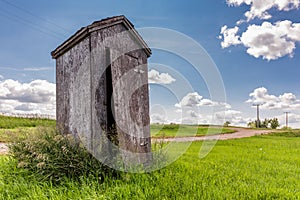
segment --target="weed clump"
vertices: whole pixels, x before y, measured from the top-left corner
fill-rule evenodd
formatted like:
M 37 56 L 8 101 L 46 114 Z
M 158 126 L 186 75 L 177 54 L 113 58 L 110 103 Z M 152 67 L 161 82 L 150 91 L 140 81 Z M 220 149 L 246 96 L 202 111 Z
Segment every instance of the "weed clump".
M 120 176 L 118 172 L 104 165 L 91 154 L 88 151 L 83 144 L 76 140 L 71 134 L 63 135 L 53 128 L 42 128 L 34 134 L 29 134 L 24 138 L 19 139 L 10 145 L 10 152 L 12 156 L 17 162 L 17 167 L 25 169 L 34 174 L 39 180 L 50 180 L 53 182 L 58 183 L 66 178 L 79 180 L 83 177 L 87 177 L 91 176 L 95 177 L 102 182 L 107 177 L 115 177 Z

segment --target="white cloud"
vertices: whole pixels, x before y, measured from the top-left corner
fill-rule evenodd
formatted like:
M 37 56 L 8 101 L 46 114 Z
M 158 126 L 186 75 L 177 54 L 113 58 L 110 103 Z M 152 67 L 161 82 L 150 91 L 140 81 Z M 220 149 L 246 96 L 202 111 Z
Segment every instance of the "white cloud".
M 222 120 L 227 121 L 228 121 L 232 124 L 230 125 L 242 126 L 246 126 L 246 125 L 249 120 L 250 119 L 244 119 L 246 118 L 242 117 L 242 113 L 241 111 L 233 110 L 225 110 L 227 111 L 216 112 L 215 115 L 216 119 L 220 121 Z
M 4 76 L 0 74 L 0 80 L 4 79 Z
M 0 81 L 0 112 L 9 113 L 37 113 L 44 114 L 55 115 L 55 105 L 56 103 L 55 90 L 56 85 L 45 80 L 35 80 L 29 83 L 21 83 L 14 80 L 9 79 L 4 81 Z
M 243 4 L 245 4 L 250 6 L 250 10 L 248 10 L 245 14 L 246 17 L 248 21 L 249 21 L 257 17 L 257 18 L 264 19 L 269 19 L 272 17 L 270 13 L 268 11 L 273 8 L 275 8 L 280 11 L 288 11 L 294 9 L 298 9 L 300 4 L 300 0 L 227 0 L 227 4 L 234 6 L 239 6 Z
M 153 69 L 148 72 L 148 77 L 149 83 L 164 84 L 170 84 L 176 81 L 177 80 L 172 77 L 172 76 L 167 73 L 161 73 Z
M 42 67 L 38 68 L 34 67 L 30 67 L 22 69 L 25 71 L 46 71 L 53 70 L 53 68 L 51 67 Z
M 244 46 L 248 48 L 247 53 L 257 58 L 261 56 L 265 59 L 270 60 L 274 60 L 283 56 L 288 55 L 293 56 L 293 52 L 296 46 L 295 42 L 300 41 L 300 23 L 293 23 L 290 21 L 286 20 L 284 21 L 277 22 L 273 25 L 268 22 L 263 22 L 261 26 L 257 25 L 250 25 L 245 32 L 241 35 L 241 41 Z
M 288 20 L 276 22 L 274 25 L 268 22 L 264 22 L 260 25 L 250 25 L 245 32 L 243 32 L 241 36 L 236 35 L 238 30 L 238 27 L 232 28 L 228 28 L 227 26 L 223 26 L 221 32 L 223 40 L 221 44 L 224 49 L 232 45 L 243 44 L 247 49 L 247 53 L 257 58 L 261 56 L 263 59 L 272 60 L 277 59 L 286 55 L 293 56 L 293 53 L 296 47 L 296 42 L 300 42 L 300 23 L 293 23 Z
M 240 39 L 240 36 L 236 35 L 239 29 L 236 25 L 234 28 L 228 28 L 226 25 L 221 28 L 221 32 L 222 36 L 220 34 L 219 39 L 223 39 L 223 41 L 221 43 L 222 48 L 226 48 L 232 45 L 236 45 L 241 43 Z
M 195 118 L 201 117 L 202 116 L 193 110 L 190 110 L 187 112 L 190 117 Z
M 300 128 L 300 115 L 293 113 L 289 113 L 288 116 L 288 126 L 294 128 Z M 284 114 L 282 114 L 275 117 L 278 118 L 281 128 L 282 127 L 286 126 L 286 115 Z
M 227 108 L 228 108 L 232 107 L 228 104 L 224 102 L 216 102 L 209 99 L 204 99 L 203 96 L 200 95 L 196 92 L 192 93 L 189 93 L 185 96 L 184 96 L 180 102 L 175 104 L 175 107 L 179 108 L 186 107 L 196 107 L 207 106 L 211 107 L 216 106 Z
M 300 0 L 226 0 L 227 4 L 231 6 L 240 6 L 243 4 L 250 6 L 249 10 L 245 12 L 246 20 L 242 19 L 236 22 L 236 26 L 233 28 L 228 28 L 226 25 L 221 28 L 219 39 L 223 40 L 221 43 L 222 48 L 226 48 L 232 45 L 236 45 L 241 44 L 247 48 L 247 53 L 257 58 L 261 57 L 267 60 L 275 60 L 286 55 L 293 56 L 296 46 L 296 42 L 300 42 L 300 23 L 294 23 L 288 20 L 279 21 L 273 24 L 265 20 L 261 25 L 254 24 L 250 24 L 244 32 L 240 31 L 239 25 L 245 22 L 249 22 L 256 18 L 267 20 L 272 17 L 269 12 L 272 8 L 272 13 L 274 10 L 281 11 L 289 11 L 293 9 L 298 9 L 300 5 Z M 242 32 L 239 36 L 237 32 Z
M 272 109 L 274 110 L 279 109 L 292 110 L 299 109 L 300 107 L 300 101 L 298 100 L 297 99 L 295 95 L 291 93 L 285 93 L 281 95 L 277 96 L 269 94 L 266 88 L 263 87 L 255 89 L 252 93 L 249 94 L 250 98 L 245 102 L 250 103 L 261 104 L 261 108 L 264 109 Z
M 175 106 L 179 108 L 183 106 L 191 107 L 198 106 L 203 98 L 203 97 L 196 92 L 192 93 L 188 93 L 186 96 L 185 95 L 182 99 L 180 103 L 175 104 Z
M 150 122 L 153 123 L 168 123 L 168 121 L 166 117 L 166 116 L 156 113 L 152 114 L 151 114 L 150 118 Z

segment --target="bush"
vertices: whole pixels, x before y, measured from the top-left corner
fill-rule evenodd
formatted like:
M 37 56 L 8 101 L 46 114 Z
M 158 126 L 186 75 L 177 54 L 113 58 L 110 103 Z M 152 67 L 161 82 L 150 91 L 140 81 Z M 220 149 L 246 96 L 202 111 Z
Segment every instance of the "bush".
M 27 134 L 26 137 L 15 142 L 10 145 L 10 150 L 12 157 L 16 159 L 18 167 L 26 169 L 31 172 L 41 180 L 49 180 L 58 183 L 67 178 L 80 180 L 82 177 L 93 176 L 97 177 L 101 181 L 107 177 L 115 177 L 120 176 L 118 172 L 104 165 L 90 154 L 84 147 L 82 144 L 75 140 L 72 135 L 63 135 L 61 134 L 53 128 L 41 128 L 37 134 Z

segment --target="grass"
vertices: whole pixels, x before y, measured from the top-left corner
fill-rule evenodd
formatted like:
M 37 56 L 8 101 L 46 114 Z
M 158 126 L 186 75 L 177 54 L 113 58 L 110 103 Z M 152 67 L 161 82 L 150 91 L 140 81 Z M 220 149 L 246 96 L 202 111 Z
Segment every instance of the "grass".
M 229 128 L 223 128 L 218 126 L 198 125 L 185 125 L 171 124 L 167 125 L 157 124 L 151 124 L 151 129 L 150 127 L 152 137 L 174 137 L 199 136 L 203 136 L 209 134 L 211 135 L 216 134 L 222 133 L 223 134 L 229 134 L 235 132 L 235 131 Z
M 121 173 L 120 178 L 114 179 L 104 178 L 101 183 L 94 176 L 83 177 L 78 181 L 64 177 L 60 177 L 65 180 L 57 185 L 50 181 L 40 181 L 37 177 L 28 171 L 17 167 L 16 160 L 8 156 L 0 156 L 0 199 L 6 200 L 15 199 L 28 199 L 32 200 L 39 199 L 128 199 L 300 199 L 300 130 L 287 130 L 286 132 L 225 141 L 218 141 L 216 145 L 210 153 L 204 158 L 200 160 L 198 156 L 202 141 L 194 142 L 181 158 L 170 165 L 158 171 L 142 174 L 135 174 Z M 178 130 L 175 126 L 164 129 L 174 131 Z M 179 145 L 184 145 L 184 143 L 179 143 Z
M 38 118 L 29 118 L 13 117 L 0 115 L 0 142 L 8 143 L 12 142 L 18 138 L 25 136 L 23 135 L 25 134 L 35 132 L 37 127 L 41 126 L 46 127 L 54 127 L 56 123 L 55 120 Z
M 6 129 L 0 129 L 0 142 L 5 143 L 10 143 L 14 141 L 18 138 L 24 138 L 26 134 L 37 132 L 36 127 L 21 127 L 23 128 Z
M 66 179 L 62 185 L 54 186 L 49 182 L 40 182 L 33 176 L 29 176 L 26 171 L 23 171 L 14 167 L 13 162 L 15 161 L 6 156 L 0 157 L 0 199 L 300 199 L 300 138 L 280 136 L 256 136 L 256 137 L 224 141 L 219 141 L 215 147 L 209 155 L 203 159 L 198 159 L 198 153 L 201 146 L 202 142 L 194 142 L 189 149 L 182 157 L 172 164 L 161 170 L 145 174 L 123 174 L 120 179 L 114 180 L 107 179 L 101 185 L 94 177 L 89 177 L 78 182 Z
M 229 128 L 225 128 L 214 126 L 210 127 L 206 125 L 182 125 L 174 124 L 168 125 L 152 124 L 150 128 L 152 137 L 170 137 L 199 136 L 203 136 L 207 134 L 218 134 L 220 133 L 225 134 L 229 134 L 235 132 L 235 131 Z M 4 128 L 0 128 L 0 142 L 6 142 L 6 143 L 14 141 L 16 137 L 21 137 L 25 133 L 32 132 L 36 131 L 36 127 L 41 126 L 46 126 L 46 127 L 55 125 L 55 121 L 47 119 L 23 119 L 11 117 L 6 117 L 0 116 L 3 119 L 8 123 L 2 123 Z M 23 120 L 28 121 L 32 120 L 32 122 L 24 123 L 19 122 Z M 7 126 L 3 125 L 7 124 Z M 16 128 L 9 128 L 14 127 Z
M 283 130 L 279 132 L 275 132 L 269 135 L 275 136 L 279 136 L 292 137 L 300 137 L 300 129 L 295 129 L 293 130 Z
M 11 129 L 23 127 L 28 127 L 47 126 L 51 126 L 55 125 L 55 120 L 39 118 L 31 118 L 13 117 L 0 115 L 0 129 Z

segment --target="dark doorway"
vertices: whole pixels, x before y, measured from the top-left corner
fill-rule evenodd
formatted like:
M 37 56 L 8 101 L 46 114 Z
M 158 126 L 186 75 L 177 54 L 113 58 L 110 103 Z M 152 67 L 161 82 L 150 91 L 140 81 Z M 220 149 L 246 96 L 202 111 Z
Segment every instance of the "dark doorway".
M 118 139 L 116 123 L 114 116 L 114 107 L 113 88 L 112 76 L 111 59 L 111 53 L 109 48 L 106 48 L 106 65 L 107 67 L 105 71 L 105 76 L 106 84 L 105 82 L 106 88 L 106 100 L 107 120 L 107 136 L 108 138 L 113 144 L 118 145 Z

